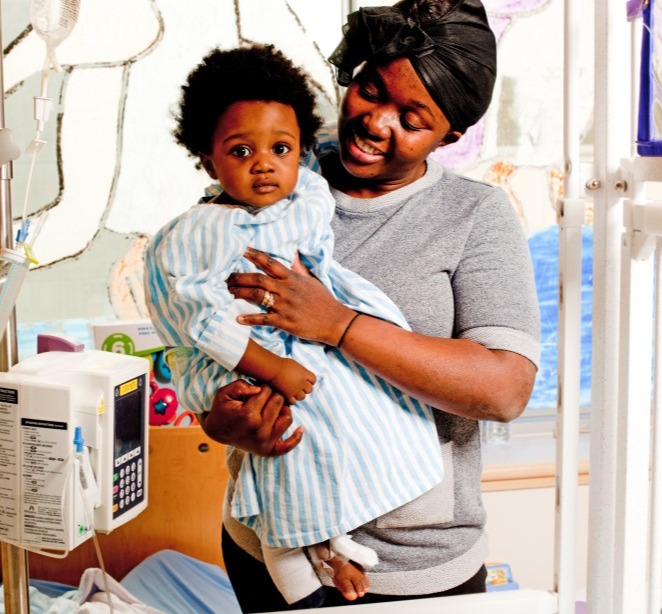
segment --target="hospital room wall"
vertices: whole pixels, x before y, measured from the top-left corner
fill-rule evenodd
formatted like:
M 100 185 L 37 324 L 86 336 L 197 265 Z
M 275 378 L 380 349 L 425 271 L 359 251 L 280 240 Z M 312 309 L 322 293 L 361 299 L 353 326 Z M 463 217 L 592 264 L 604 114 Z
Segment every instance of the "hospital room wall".
M 543 488 L 531 488 L 485 492 L 483 498 L 487 516 L 487 530 L 489 537 L 488 563 L 505 563 L 510 565 L 515 581 L 523 588 L 550 590 L 554 587 L 555 519 L 555 490 L 552 486 Z M 578 488 L 577 507 L 577 531 L 576 586 L 580 594 L 587 587 L 587 557 L 588 501 L 589 485 L 583 485 Z
M 47 142 L 37 161 L 32 188 L 25 199 L 30 156 L 25 154 L 15 163 L 12 196 L 15 220 L 21 217 L 24 205 L 34 221 L 49 212 L 33 250 L 40 264 L 32 268 L 17 305 L 20 358 L 34 352 L 36 332 L 48 329 L 71 333 L 90 345 L 89 322 L 146 316 L 142 287 L 142 254 L 146 241 L 161 225 L 196 202 L 209 180 L 173 141 L 171 112 L 186 74 L 212 46 L 231 47 L 243 41 L 274 42 L 313 76 L 323 114 L 333 120 L 340 93 L 326 59 L 339 39 L 343 20 L 341 0 L 311 3 L 306 0 L 196 0 L 195 4 L 168 0 L 118 0 L 112 3 L 82 2 L 79 21 L 70 36 L 56 50 L 63 72 L 50 72 L 47 93 L 56 105 L 42 137 Z M 485 118 L 456 144 L 437 152 L 438 160 L 459 172 L 500 186 L 507 192 L 529 238 L 555 230 L 555 202 L 562 188 L 562 0 L 484 0 L 499 46 L 498 80 L 493 103 Z M 46 45 L 31 29 L 27 0 L 3 0 L 3 37 L 5 48 L 6 121 L 23 151 L 35 135 L 36 123 L 32 115 L 32 99 L 38 92 Z M 590 94 L 581 99 L 583 123 L 590 125 Z M 547 382 L 554 381 L 554 370 L 544 372 Z M 590 88 L 590 67 L 584 84 Z M 544 261 L 556 256 L 545 253 Z

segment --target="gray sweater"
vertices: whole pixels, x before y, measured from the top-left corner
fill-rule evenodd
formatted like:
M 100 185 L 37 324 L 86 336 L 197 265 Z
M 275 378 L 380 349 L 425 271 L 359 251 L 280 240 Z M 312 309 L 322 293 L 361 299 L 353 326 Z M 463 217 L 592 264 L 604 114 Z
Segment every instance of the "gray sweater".
M 337 206 L 333 227 L 336 236 L 335 259 L 380 287 L 400 308 L 414 331 L 431 336 L 471 339 L 491 349 L 502 349 L 519 353 L 539 365 L 539 314 L 528 246 L 513 208 L 502 190 L 483 183 L 460 177 L 429 161 L 426 174 L 415 183 L 375 199 L 356 199 L 335 191 Z M 370 573 L 371 593 L 412 596 L 444 591 L 465 582 L 477 572 L 487 556 L 487 538 L 484 530 L 485 514 L 481 500 L 481 456 L 478 423 L 437 410 L 435 417 L 444 457 L 445 477 L 441 484 L 418 499 L 351 532 L 355 540 L 376 550 L 381 563 Z M 259 559 L 259 545 L 253 534 L 228 515 L 224 514 L 226 528 L 237 543 Z M 230 471 L 241 461 L 237 451 L 229 459 Z

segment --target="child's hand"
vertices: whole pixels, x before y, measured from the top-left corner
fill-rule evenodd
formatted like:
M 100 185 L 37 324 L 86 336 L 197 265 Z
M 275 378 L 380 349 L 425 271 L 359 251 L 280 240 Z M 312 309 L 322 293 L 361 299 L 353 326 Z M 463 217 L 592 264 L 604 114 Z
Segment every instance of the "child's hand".
M 303 399 L 312 392 L 316 379 L 316 375 L 291 358 L 283 358 L 280 362 L 277 373 L 273 378 L 268 381 L 269 385 L 278 391 L 284 396 L 287 403 L 292 404 Z

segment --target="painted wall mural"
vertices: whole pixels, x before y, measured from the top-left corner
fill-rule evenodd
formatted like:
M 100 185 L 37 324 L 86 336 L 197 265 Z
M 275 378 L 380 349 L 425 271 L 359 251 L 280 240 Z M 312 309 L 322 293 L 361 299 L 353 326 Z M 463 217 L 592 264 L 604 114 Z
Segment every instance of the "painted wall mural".
M 273 42 L 312 75 L 324 117 L 333 120 L 340 94 L 326 59 L 339 40 L 344 15 L 337 0 L 197 0 L 193 4 L 170 0 L 116 0 L 112 3 L 82 2 L 79 20 L 71 36 L 56 49 L 63 71 L 48 74 L 48 94 L 56 105 L 42 137 L 47 143 L 39 157 L 26 206 L 33 221 L 47 215 L 33 252 L 40 263 L 30 271 L 17 306 L 21 359 L 35 352 L 37 333 L 50 329 L 69 333 L 93 348 L 88 324 L 115 319 L 132 319 L 146 317 L 142 286 L 142 252 L 150 236 L 168 220 L 194 204 L 208 181 L 171 137 L 171 112 L 186 74 L 213 46 L 232 47 L 244 41 Z M 554 407 L 556 382 L 555 299 L 556 228 L 554 203 L 562 191 L 562 0 L 484 0 L 499 46 L 499 75 L 491 110 L 459 142 L 434 153 L 440 162 L 469 176 L 499 185 L 507 192 L 529 238 L 536 268 L 543 317 L 544 357 L 530 410 Z M 32 114 L 32 99 L 39 91 L 46 46 L 29 25 L 29 1 L 3 0 L 4 81 L 6 94 L 6 122 L 23 150 L 33 138 L 37 126 Z M 24 155 L 15 163 L 12 196 L 15 219 L 19 218 L 24 204 L 30 156 Z M 584 50 L 586 94 L 579 103 L 590 140 L 592 64 L 589 50 Z M 590 318 L 586 325 L 590 352 Z M 381 5 L 379 0 L 363 4 Z

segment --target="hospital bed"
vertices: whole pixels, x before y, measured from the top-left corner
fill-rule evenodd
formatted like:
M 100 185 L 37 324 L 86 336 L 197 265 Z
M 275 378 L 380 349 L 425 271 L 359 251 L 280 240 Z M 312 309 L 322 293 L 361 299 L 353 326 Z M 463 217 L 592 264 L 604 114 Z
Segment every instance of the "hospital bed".
M 97 535 L 106 571 L 139 600 L 168 614 L 239 614 L 240 610 L 224 570 L 220 544 L 222 500 L 228 477 L 224 446 L 210 440 L 197 425 L 181 427 L 150 427 L 149 456 L 149 502 L 146 512 L 107 535 Z M 351 612 L 368 614 L 409 612 L 423 614 L 442 611 L 446 614 L 500 614 L 552 614 L 556 612 L 556 597 L 551 592 L 521 590 L 466 597 L 409 601 L 405 610 L 402 602 L 358 606 Z M 29 557 L 29 575 L 32 588 L 48 595 L 57 596 L 76 587 L 86 569 L 101 567 L 92 540 L 88 540 L 62 561 L 31 553 Z M 341 608 L 329 608 L 328 613 L 340 612 Z

